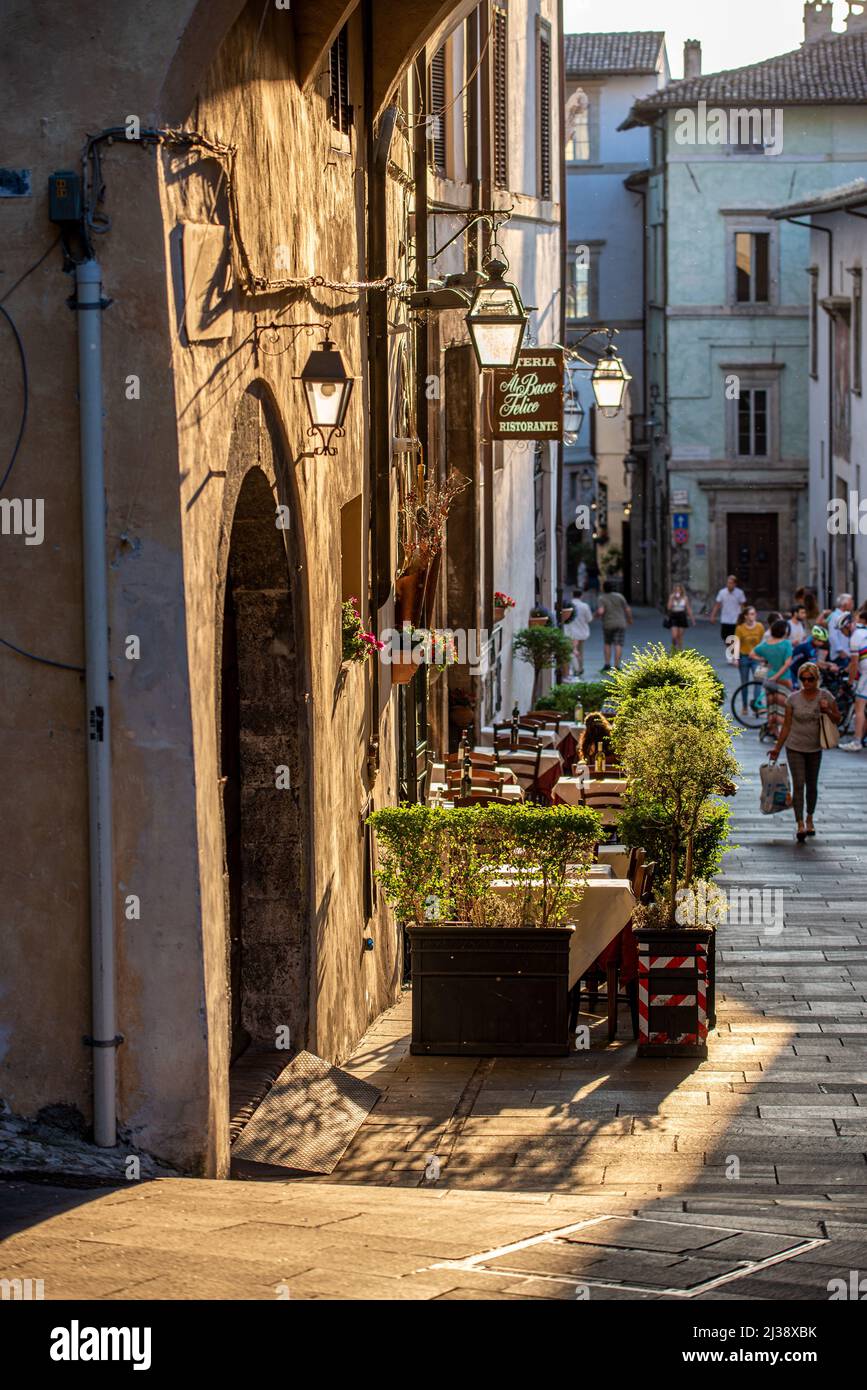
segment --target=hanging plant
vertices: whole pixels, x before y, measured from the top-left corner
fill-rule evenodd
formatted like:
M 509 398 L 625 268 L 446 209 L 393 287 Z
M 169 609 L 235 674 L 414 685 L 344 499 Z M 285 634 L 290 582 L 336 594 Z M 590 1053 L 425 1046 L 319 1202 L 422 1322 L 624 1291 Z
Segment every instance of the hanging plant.
M 401 534 L 402 554 L 400 576 L 410 575 L 426 569 L 434 556 L 441 551 L 445 535 L 445 527 L 451 501 L 470 485 L 470 480 L 456 470 L 452 470 L 441 487 L 429 478 L 423 488 L 413 488 L 406 493 L 401 509 Z
M 374 633 L 366 631 L 357 606 L 359 601 L 354 596 L 342 603 L 342 661 L 357 664 L 363 663 L 372 655 L 383 648 L 384 643 L 377 638 Z

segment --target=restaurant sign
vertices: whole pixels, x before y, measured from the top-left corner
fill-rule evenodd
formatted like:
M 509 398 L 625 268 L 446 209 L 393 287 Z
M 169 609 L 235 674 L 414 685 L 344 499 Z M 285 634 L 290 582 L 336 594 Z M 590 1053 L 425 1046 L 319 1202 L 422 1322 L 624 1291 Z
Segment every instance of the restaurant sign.
M 563 435 L 563 393 L 564 367 L 563 348 L 544 348 L 522 349 L 516 367 L 495 369 L 489 373 L 488 406 L 489 437 L 493 439 L 561 439 Z

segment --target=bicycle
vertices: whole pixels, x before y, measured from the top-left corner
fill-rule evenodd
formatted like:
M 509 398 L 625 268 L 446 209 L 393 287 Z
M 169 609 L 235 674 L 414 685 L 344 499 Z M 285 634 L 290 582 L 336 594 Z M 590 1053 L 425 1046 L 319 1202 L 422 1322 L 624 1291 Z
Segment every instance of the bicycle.
M 735 720 L 745 728 L 759 731 L 760 742 L 768 733 L 768 717 L 767 694 L 763 680 L 753 679 L 744 683 L 735 690 L 731 698 L 731 711 Z

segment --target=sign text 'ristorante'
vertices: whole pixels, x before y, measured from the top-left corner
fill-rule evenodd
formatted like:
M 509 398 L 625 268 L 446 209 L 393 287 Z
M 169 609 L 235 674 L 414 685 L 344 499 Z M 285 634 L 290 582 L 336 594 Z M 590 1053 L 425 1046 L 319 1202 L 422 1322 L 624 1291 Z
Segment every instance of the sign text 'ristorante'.
M 488 404 L 491 439 L 561 439 L 563 431 L 563 383 L 564 365 L 562 348 L 523 349 L 514 368 L 495 369 L 490 374 Z

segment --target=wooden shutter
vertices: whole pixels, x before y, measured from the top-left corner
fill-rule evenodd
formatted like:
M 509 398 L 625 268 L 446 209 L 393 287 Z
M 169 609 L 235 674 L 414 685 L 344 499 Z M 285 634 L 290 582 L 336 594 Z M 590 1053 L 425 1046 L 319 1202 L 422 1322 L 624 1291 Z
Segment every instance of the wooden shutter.
M 506 9 L 496 4 L 493 8 L 492 49 L 491 61 L 493 88 L 492 98 L 493 132 L 493 175 L 495 186 L 502 188 L 508 187 L 508 143 L 507 88 L 508 52 L 507 15 Z
M 446 50 L 444 44 L 434 56 L 430 64 L 429 83 L 429 113 L 431 118 L 429 146 L 431 166 L 437 171 L 446 173 L 446 118 L 445 114 L 446 100 Z
M 551 27 L 546 21 L 540 21 L 538 35 L 537 89 L 538 111 L 538 197 L 546 201 L 552 197 L 552 165 L 551 132 L 552 95 L 551 86 Z
M 349 99 L 348 70 L 348 26 L 344 26 L 330 49 L 330 119 L 335 128 L 342 133 L 347 133 L 353 122 L 353 109 Z

